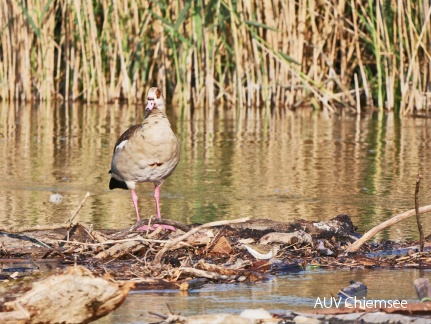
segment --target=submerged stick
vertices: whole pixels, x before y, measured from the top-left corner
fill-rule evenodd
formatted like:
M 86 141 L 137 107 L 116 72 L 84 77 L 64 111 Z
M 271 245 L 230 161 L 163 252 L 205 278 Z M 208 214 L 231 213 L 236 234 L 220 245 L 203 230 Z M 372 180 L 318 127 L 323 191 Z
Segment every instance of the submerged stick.
M 247 216 L 246 218 L 242 218 L 234 220 L 218 221 L 212 222 L 205 224 L 199 226 L 195 228 L 173 240 L 166 242 L 166 243 L 162 249 L 157 253 L 152 263 L 153 266 L 160 266 L 162 258 L 165 252 L 171 247 L 185 239 L 195 233 L 204 228 L 219 226 L 227 225 L 236 223 L 240 223 L 248 221 L 249 219 Z
M 399 214 L 384 222 L 376 226 L 363 235 L 362 237 L 348 247 L 345 251 L 345 253 L 354 252 L 358 250 L 362 245 L 372 237 L 384 229 L 393 225 L 416 214 L 416 210 L 413 209 L 400 214 Z M 426 205 L 428 206 L 420 207 L 418 210 L 419 213 L 426 213 L 431 211 L 431 205 Z
M 420 239 L 420 252 L 423 252 L 424 248 L 424 237 L 422 225 L 420 220 L 419 211 L 419 207 L 418 198 L 420 183 L 422 177 L 419 172 L 416 179 L 415 198 L 415 211 L 417 223 Z
M 60 224 L 41 225 L 25 226 L 20 227 L 14 226 L 0 226 L 0 231 L 4 232 L 13 233 L 18 233 L 35 231 L 50 230 L 65 228 L 69 227 L 69 224 L 65 223 Z

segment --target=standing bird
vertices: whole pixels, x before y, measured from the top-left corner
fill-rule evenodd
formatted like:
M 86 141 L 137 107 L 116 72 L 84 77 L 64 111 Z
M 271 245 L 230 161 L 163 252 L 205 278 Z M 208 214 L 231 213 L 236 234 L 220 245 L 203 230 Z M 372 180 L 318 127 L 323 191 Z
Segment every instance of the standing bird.
M 117 188 L 131 190 L 132 198 L 138 222 L 140 219 L 138 208 L 138 198 L 135 191 L 135 187 L 137 183 L 146 182 L 150 182 L 154 183 L 154 196 L 156 204 L 156 214 L 157 218 L 161 218 L 159 201 L 160 195 L 160 188 L 165 179 L 169 177 L 176 167 L 179 161 L 180 155 L 180 145 L 176 136 L 172 131 L 171 126 L 165 113 L 165 101 L 161 91 L 158 87 L 152 87 L 147 91 L 146 112 L 142 124 L 133 126 L 127 130 L 120 136 L 115 145 L 111 165 L 111 176 L 109 187 L 111 190 Z M 175 230 L 174 227 L 167 225 L 161 225 L 164 230 Z M 143 226 L 139 230 L 147 230 L 148 226 Z M 153 230 L 158 225 L 154 225 L 149 229 Z

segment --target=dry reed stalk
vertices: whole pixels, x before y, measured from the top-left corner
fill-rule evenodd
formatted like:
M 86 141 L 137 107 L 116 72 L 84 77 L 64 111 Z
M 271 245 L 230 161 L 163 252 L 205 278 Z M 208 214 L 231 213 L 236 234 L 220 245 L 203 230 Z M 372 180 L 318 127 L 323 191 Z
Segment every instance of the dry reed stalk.
M 89 27 L 90 31 L 89 33 L 92 51 L 92 56 L 94 57 L 94 61 L 91 65 L 96 67 L 94 68 L 96 76 L 98 89 L 98 99 L 99 103 L 103 103 L 107 101 L 107 96 L 106 83 L 105 76 L 103 70 L 101 53 L 98 39 L 97 34 L 97 30 L 95 21 L 95 17 L 93 9 L 93 5 L 91 1 L 87 0 L 85 7 L 86 9 Z
M 116 45 L 118 49 L 118 53 L 120 62 L 121 76 L 122 80 L 121 84 L 122 90 L 125 96 L 128 97 L 131 92 L 131 84 L 130 79 L 127 72 L 127 68 L 125 59 L 125 55 L 123 51 L 123 37 L 121 33 L 120 27 L 119 14 L 119 10 L 117 5 L 117 1 L 112 2 L 113 6 L 114 26 L 114 30 L 116 41 Z
M 140 101 L 148 87 L 157 84 L 178 106 L 177 111 L 190 117 L 190 103 L 197 109 L 204 108 L 208 117 L 211 107 L 218 102 L 220 107 L 227 102 L 236 104 L 235 115 L 239 118 L 245 118 L 248 106 L 265 106 L 265 116 L 273 109 L 278 116 L 282 109 L 296 106 L 302 103 L 332 111 L 343 106 L 357 107 L 358 95 L 353 96 L 351 89 L 362 89 L 367 103 L 376 100 L 380 108 L 399 109 L 404 114 L 412 113 L 414 109 L 422 109 L 422 94 L 428 88 L 431 66 L 428 62 L 431 33 L 429 23 L 429 5 L 424 3 L 420 6 L 410 0 L 372 1 L 356 0 L 331 1 L 301 0 L 297 2 L 276 0 L 257 1 L 209 0 L 167 2 L 88 0 L 49 0 L 43 3 L 32 0 L 21 2 L 6 0 L 0 6 L 1 42 L 0 75 L 0 98 L 27 100 L 35 99 L 52 100 L 58 97 L 68 100 L 82 99 L 86 101 L 110 102 L 122 99 L 132 102 Z M 357 73 L 359 85 L 354 86 Z
M 74 0 L 74 7 L 75 11 L 74 12 L 75 16 L 78 26 L 79 39 L 80 43 L 78 43 L 77 50 L 81 54 L 82 58 L 82 62 L 84 71 L 83 76 L 84 77 L 83 84 L 83 89 L 86 94 L 85 98 L 86 96 L 87 103 L 90 102 L 91 96 L 91 91 L 90 80 L 89 76 L 87 72 L 90 68 L 88 63 L 86 50 L 85 46 L 87 43 L 85 39 L 83 20 L 81 16 L 81 0 Z M 76 77 L 78 77 L 77 73 L 79 70 L 79 63 L 78 58 L 74 52 L 75 56 L 75 67 L 74 72 Z M 76 87 L 75 89 L 73 99 L 77 99 L 78 96 Z M 76 78 L 74 84 L 77 88 L 78 84 L 77 79 Z
M 424 40 L 424 36 L 430 28 L 431 6 L 425 14 L 425 18 L 421 26 L 419 36 L 416 32 L 411 42 L 416 41 L 416 43 L 412 44 L 412 55 L 411 62 L 408 67 L 406 78 L 406 84 L 409 80 L 412 74 L 412 92 L 418 94 L 418 92 L 422 92 L 420 81 L 420 66 L 418 54 L 419 50 L 420 49 L 426 52 L 428 52 L 429 44 L 426 44 Z M 412 112 L 413 108 L 413 98 L 409 103 L 406 109 L 406 112 Z M 416 107 L 417 109 L 422 108 L 417 103 Z M 409 24 L 413 25 L 413 21 L 409 20 Z M 430 76 L 429 76 L 424 78 L 429 80 Z M 430 59 L 430 55 L 428 54 L 428 59 Z

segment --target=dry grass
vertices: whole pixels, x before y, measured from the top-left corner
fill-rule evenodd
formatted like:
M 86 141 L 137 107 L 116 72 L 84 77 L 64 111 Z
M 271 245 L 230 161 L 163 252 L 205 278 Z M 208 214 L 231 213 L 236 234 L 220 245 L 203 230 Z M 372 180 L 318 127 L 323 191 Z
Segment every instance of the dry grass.
M 251 1 L 243 0 L 152 1 L 136 0 L 74 0 L 22 1 L 4 0 L 0 6 L 0 97 L 4 100 L 80 100 L 103 103 L 124 100 L 132 103 L 141 101 L 147 87 L 156 84 L 162 87 L 186 118 L 191 112 L 191 107 L 204 109 L 207 116 L 212 116 L 216 109 L 214 105 L 232 104 L 237 107 L 235 117 L 243 118 L 246 107 L 259 106 L 269 111 L 308 105 L 329 110 L 342 109 L 358 110 L 367 105 L 376 105 L 379 109 L 398 110 L 405 115 L 431 106 L 426 101 L 426 92 L 430 90 L 431 67 L 429 50 L 431 43 L 430 17 L 431 13 L 428 1 L 396 0 L 361 1 L 305 0 L 292 1 L 282 0 Z

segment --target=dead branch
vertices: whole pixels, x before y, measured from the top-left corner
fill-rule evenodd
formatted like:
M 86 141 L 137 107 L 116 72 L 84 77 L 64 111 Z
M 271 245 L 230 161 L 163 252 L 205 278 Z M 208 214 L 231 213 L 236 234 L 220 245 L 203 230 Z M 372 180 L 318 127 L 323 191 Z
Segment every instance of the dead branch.
M 416 214 L 416 210 L 413 209 L 406 212 L 399 214 L 384 222 L 376 226 L 363 235 L 362 237 L 352 244 L 346 249 L 344 253 L 348 253 L 357 251 L 362 245 L 372 237 L 384 229 L 393 225 Z M 427 205 L 418 209 L 420 214 L 430 212 L 431 210 L 431 205 Z
M 161 267 L 161 261 L 164 254 L 169 248 L 180 242 L 188 237 L 193 234 L 204 228 L 219 226 L 220 226 L 237 223 L 245 222 L 249 220 L 248 216 L 245 218 L 238 219 L 236 220 L 216 221 L 201 225 L 191 230 L 177 238 L 166 242 L 165 246 L 157 253 L 152 263 L 153 268 L 154 267 Z
M 81 201 L 77 208 L 76 208 L 74 212 L 72 212 L 70 217 L 68 221 L 69 224 L 71 224 L 76 216 L 77 216 L 80 211 L 84 205 L 87 199 L 90 195 L 90 194 L 91 193 L 87 192 L 83 199 Z
M 420 182 L 422 177 L 419 172 L 416 179 L 415 198 L 415 211 L 418 229 L 420 237 L 420 251 L 423 252 L 424 246 L 424 237 L 422 225 L 420 220 L 419 211 L 419 206 L 418 197 L 420 185 Z

